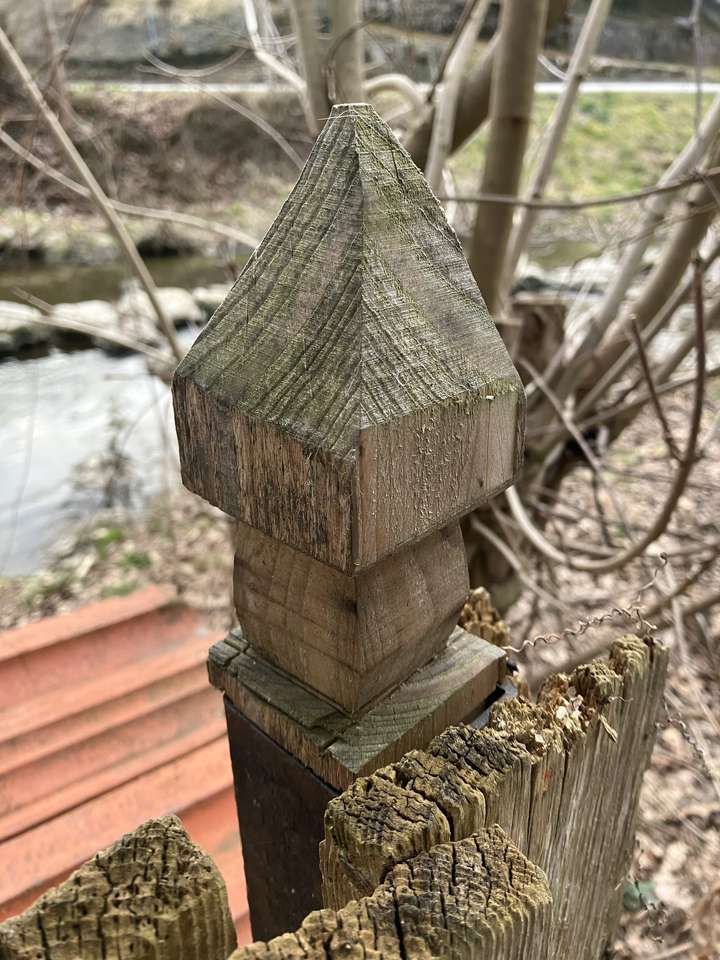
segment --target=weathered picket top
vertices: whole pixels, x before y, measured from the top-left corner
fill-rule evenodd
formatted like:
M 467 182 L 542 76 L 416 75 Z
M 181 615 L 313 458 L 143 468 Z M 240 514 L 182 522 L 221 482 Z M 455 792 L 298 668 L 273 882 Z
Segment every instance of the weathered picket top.
M 483 302 L 456 237 L 426 182 L 387 126 L 368 104 L 335 106 L 290 197 L 232 290 L 177 369 L 173 391 L 183 479 L 186 486 L 237 519 L 234 601 L 241 628 L 210 652 L 210 679 L 225 695 L 254 934 L 266 937 L 300 921 L 309 908 L 320 905 L 320 878 L 315 856 L 325 804 L 359 774 L 368 773 L 429 741 L 450 724 L 478 715 L 505 675 L 503 651 L 455 626 L 470 587 L 459 518 L 513 481 L 522 455 L 525 398 L 521 383 Z

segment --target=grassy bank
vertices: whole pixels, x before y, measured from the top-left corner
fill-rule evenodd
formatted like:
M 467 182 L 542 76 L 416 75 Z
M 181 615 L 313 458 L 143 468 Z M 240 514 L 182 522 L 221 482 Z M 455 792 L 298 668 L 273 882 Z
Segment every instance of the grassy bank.
M 695 121 L 695 97 L 691 94 L 657 94 L 603 93 L 580 95 L 575 113 L 565 137 L 547 193 L 547 199 L 592 198 L 634 191 L 654 183 L 692 135 Z M 483 130 L 464 147 L 453 160 L 452 169 L 462 190 L 477 190 L 487 141 L 487 130 Z M 532 158 L 557 102 L 558 97 L 542 94 L 536 98 L 528 157 Z M 620 208 L 601 208 L 593 212 L 604 221 L 618 217 Z M 712 98 L 703 97 L 703 107 L 706 111 Z

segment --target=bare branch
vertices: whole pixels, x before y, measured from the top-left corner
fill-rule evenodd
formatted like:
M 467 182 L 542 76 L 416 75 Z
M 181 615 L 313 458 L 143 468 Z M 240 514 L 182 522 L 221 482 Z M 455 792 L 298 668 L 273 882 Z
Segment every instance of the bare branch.
M 469 57 L 490 5 L 490 0 L 471 0 L 463 12 L 463 26 L 456 38 L 451 52 L 448 57 L 441 77 L 434 87 L 435 119 L 433 126 L 425 174 L 433 191 L 438 192 L 442 183 L 444 167 L 451 150 L 457 104 Z
M 655 413 L 660 424 L 662 435 L 671 457 L 677 461 L 681 459 L 678 449 L 668 422 L 663 410 L 655 385 L 642 338 L 642 334 L 636 317 L 632 316 L 632 329 L 641 367 Z
M 568 70 L 563 91 L 551 119 L 548 124 L 535 169 L 531 177 L 528 192 L 529 199 L 538 200 L 543 196 L 565 133 L 573 112 L 580 86 L 586 75 L 601 32 L 608 15 L 612 0 L 594 0 L 585 18 Z M 535 220 L 535 208 L 525 207 L 516 222 L 509 241 L 505 272 L 506 270 L 505 286 L 509 289 L 518 263 L 523 252 Z

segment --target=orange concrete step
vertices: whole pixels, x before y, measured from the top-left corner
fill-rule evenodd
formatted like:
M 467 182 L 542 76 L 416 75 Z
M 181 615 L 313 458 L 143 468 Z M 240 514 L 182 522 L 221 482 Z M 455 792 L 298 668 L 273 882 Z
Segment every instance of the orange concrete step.
M 172 586 L 154 586 L 127 597 L 107 600 L 0 635 L 0 920 L 25 908 L 45 889 L 65 878 L 76 866 L 148 818 L 173 811 L 182 817 L 192 838 L 216 860 L 225 878 L 241 942 L 250 940 L 244 877 L 221 700 L 207 684 L 205 664 L 208 646 L 215 640 L 197 612 L 179 602 Z

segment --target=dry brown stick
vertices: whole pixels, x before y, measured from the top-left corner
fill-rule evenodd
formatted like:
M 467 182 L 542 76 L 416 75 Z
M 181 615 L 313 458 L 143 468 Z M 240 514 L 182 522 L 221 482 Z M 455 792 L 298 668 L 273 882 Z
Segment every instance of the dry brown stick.
M 671 458 L 678 461 L 682 458 L 662 407 L 653 378 L 643 340 L 642 333 L 635 314 L 631 318 L 631 327 L 641 368 L 652 404 L 661 427 L 661 432 Z
M 145 290 L 156 314 L 159 326 L 177 360 L 182 358 L 183 352 L 176 335 L 174 327 L 168 318 L 159 300 L 154 282 L 118 214 L 108 202 L 107 197 L 60 122 L 50 108 L 27 68 L 4 31 L 0 27 L 0 49 L 17 76 L 23 88 L 43 118 L 63 152 L 89 190 L 93 200 L 114 235 L 127 262 Z

